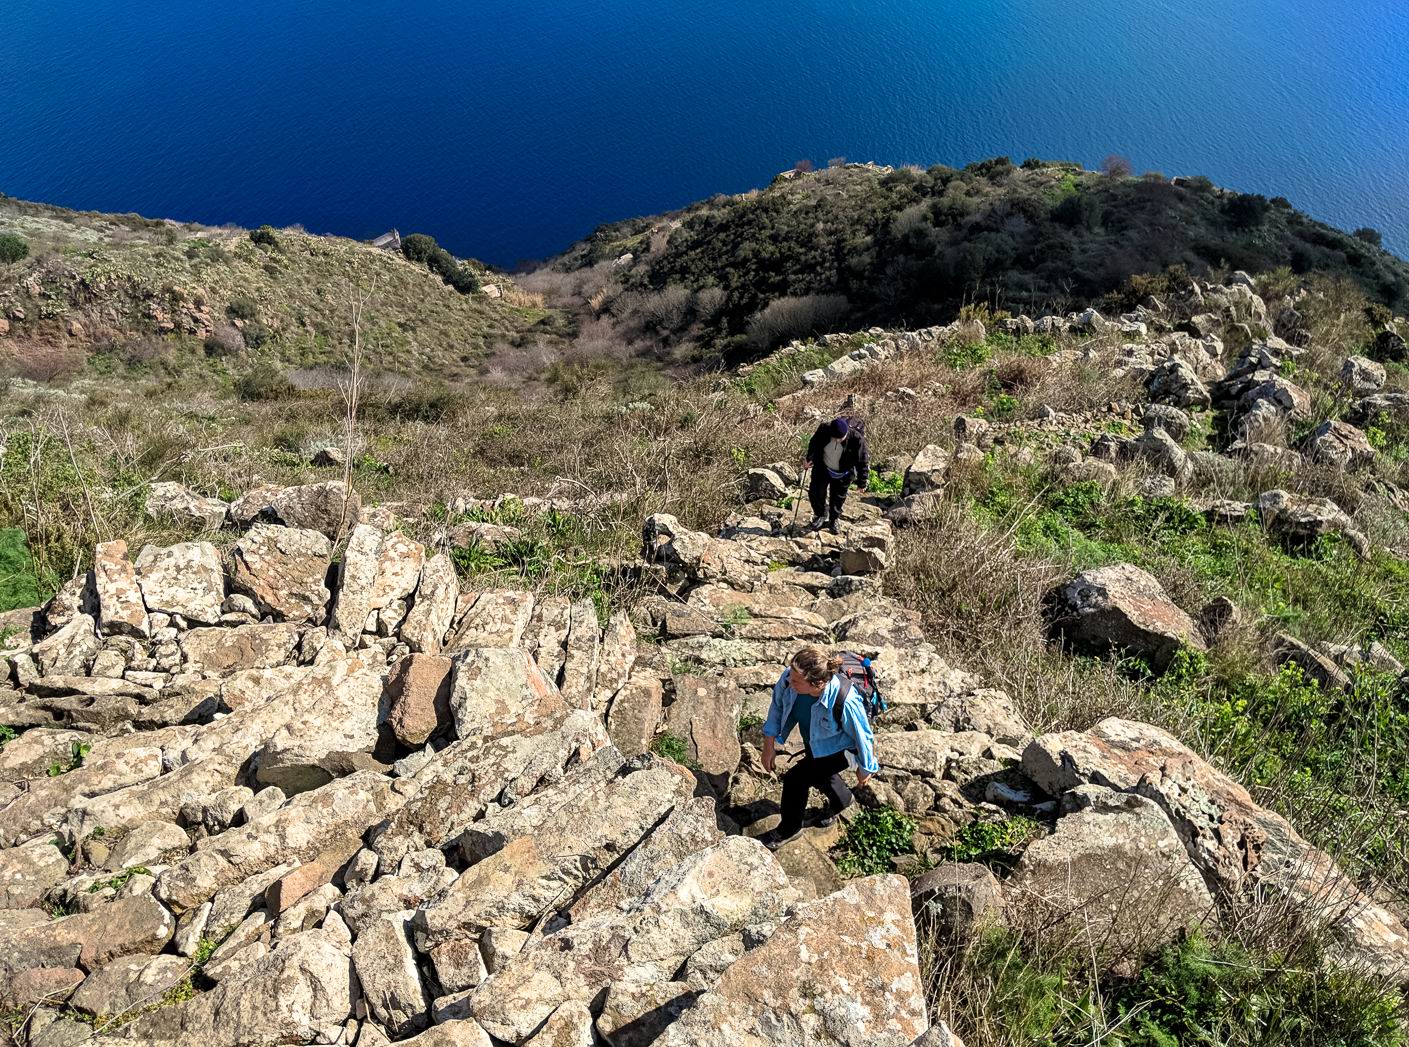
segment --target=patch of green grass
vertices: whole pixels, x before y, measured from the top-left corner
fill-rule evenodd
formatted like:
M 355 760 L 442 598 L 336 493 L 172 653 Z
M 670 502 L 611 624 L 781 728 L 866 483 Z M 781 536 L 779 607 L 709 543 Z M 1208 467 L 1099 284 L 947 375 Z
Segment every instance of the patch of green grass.
M 945 860 L 957 862 L 979 862 L 987 864 L 1009 864 L 1013 860 L 1015 850 L 1033 838 L 1039 831 L 1038 824 L 1031 819 L 1020 815 L 1001 821 L 978 821 L 962 827 L 944 851 Z
M 1009 931 L 993 929 L 961 959 L 960 983 L 950 991 L 984 1001 L 980 1021 L 1004 1043 L 1032 1047 L 1087 1047 L 1094 1042 L 1125 1047 L 1403 1047 L 1407 1042 L 1403 992 L 1345 969 L 1327 969 L 1308 945 L 1296 955 L 1256 954 L 1231 939 L 1212 943 L 1198 936 L 1170 946 L 1131 978 L 1093 977 L 1081 956 L 1050 950 L 1034 950 Z M 967 1038 L 975 1034 L 960 1021 L 956 1031 Z
M 13 728 L 7 725 L 0 724 L 0 751 L 2 751 L 7 743 L 16 739 L 19 735 Z
M 119 889 L 135 876 L 141 875 L 148 876 L 152 875 L 148 867 L 139 865 L 127 868 L 107 879 L 96 881 L 89 886 L 88 893 L 93 894 L 109 888 Z
M 736 385 L 744 393 L 758 400 L 771 400 L 781 392 L 794 388 L 801 383 L 801 377 L 805 372 L 824 367 L 851 352 L 854 346 L 850 341 L 829 346 L 820 342 L 812 342 L 797 352 L 776 354 L 758 363 L 749 374 L 737 379 Z
M 651 743 L 650 750 L 657 755 L 692 769 L 698 768 L 698 763 L 690 756 L 687 742 L 678 735 L 667 730 L 656 736 Z
M 0 612 L 39 605 L 50 595 L 41 584 L 35 563 L 31 555 L 24 531 L 17 528 L 2 528 L 0 532 Z
M 917 822 L 911 817 L 888 806 L 865 810 L 848 824 L 844 835 L 836 850 L 836 865 L 841 874 L 848 878 L 881 874 L 891 872 L 893 858 L 914 853 L 913 838 Z
M 762 727 L 766 720 L 755 713 L 744 713 L 740 715 L 738 726 L 738 730 L 741 735 L 756 728 Z
M 868 492 L 882 497 L 897 496 L 902 493 L 904 481 L 903 473 L 897 472 L 877 472 L 872 473 L 868 483 Z

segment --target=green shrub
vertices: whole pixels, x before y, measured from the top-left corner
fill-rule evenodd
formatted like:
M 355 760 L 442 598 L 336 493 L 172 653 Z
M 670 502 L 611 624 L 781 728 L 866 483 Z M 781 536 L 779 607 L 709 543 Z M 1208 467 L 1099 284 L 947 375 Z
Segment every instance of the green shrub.
M 17 528 L 2 528 L 0 532 L 0 612 L 21 608 L 38 606 L 45 598 L 27 542 L 25 532 Z
M 694 767 L 696 762 L 691 759 L 686 741 L 678 735 L 667 730 L 656 736 L 651 743 L 650 750 L 657 755 L 687 767 Z
M 283 400 L 297 396 L 297 389 L 278 366 L 269 360 L 260 360 L 235 379 L 234 390 L 239 399 L 249 402 Z
M 265 224 L 249 233 L 249 238 L 251 242 L 259 246 L 278 250 L 280 243 L 276 233 L 272 226 Z
M 848 877 L 868 876 L 891 872 L 893 859 L 901 855 L 914 853 L 913 838 L 917 823 L 910 816 L 887 807 L 865 810 L 847 825 L 845 834 L 837 849 L 837 866 L 842 875 Z
M 462 294 L 472 294 L 479 290 L 480 282 L 470 269 L 458 261 L 433 238 L 425 234 L 409 234 L 402 241 L 402 253 L 409 260 L 422 264 L 441 277 L 444 282 Z
M 25 258 L 29 251 L 28 243 L 21 237 L 15 234 L 4 233 L 0 235 L 0 264 L 5 264 L 17 262 Z
M 945 858 L 950 861 L 1006 864 L 1012 859 L 1014 850 L 1032 838 L 1038 831 L 1037 823 L 1024 816 L 1015 816 L 1006 820 L 993 822 L 985 821 L 973 822 L 959 830 L 954 839 L 945 849 Z
M 226 307 L 227 314 L 231 319 L 248 322 L 259 319 L 259 306 L 253 299 L 245 295 L 237 295 L 231 298 Z

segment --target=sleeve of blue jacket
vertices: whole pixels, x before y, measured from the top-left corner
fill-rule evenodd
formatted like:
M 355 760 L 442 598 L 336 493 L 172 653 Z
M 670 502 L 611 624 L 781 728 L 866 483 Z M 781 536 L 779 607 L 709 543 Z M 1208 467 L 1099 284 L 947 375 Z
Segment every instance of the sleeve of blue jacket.
M 857 744 L 856 752 L 859 769 L 867 774 L 875 774 L 879 768 L 874 749 L 874 738 L 871 726 L 857 699 L 852 694 L 844 704 L 842 712 L 842 728 Z
M 770 705 L 763 729 L 764 735 L 782 741 L 778 736 L 783 726 L 783 696 L 786 685 L 787 671 L 785 670 L 780 676 L 773 689 Z

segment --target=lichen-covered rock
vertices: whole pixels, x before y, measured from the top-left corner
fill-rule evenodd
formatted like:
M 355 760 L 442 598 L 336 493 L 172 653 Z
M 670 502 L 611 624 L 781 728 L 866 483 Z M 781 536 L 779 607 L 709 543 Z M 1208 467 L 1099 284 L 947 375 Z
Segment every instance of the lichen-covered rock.
M 225 581 L 218 550 L 210 542 L 186 542 L 166 547 L 144 546 L 135 563 L 137 579 L 146 608 L 151 613 L 177 614 L 194 624 L 214 624 L 219 621 L 225 596 Z
M 1347 423 L 1335 420 L 1328 420 L 1319 424 L 1305 439 L 1305 453 L 1313 460 L 1345 469 L 1358 469 L 1373 464 L 1376 452 L 1363 431 Z
M 617 692 L 607 712 L 606 724 L 613 743 L 628 757 L 646 752 L 650 747 L 660 721 L 663 707 L 663 689 L 661 681 L 657 676 L 643 672 L 633 674 Z
M 151 485 L 145 504 L 146 513 L 154 517 L 167 517 L 200 526 L 203 530 L 218 530 L 225 522 L 229 506 L 219 499 L 199 495 L 183 485 L 175 482 L 156 482 Z
M 1064 940 L 1080 940 L 1083 953 L 1097 955 L 1103 965 L 1133 971 L 1139 961 L 1205 923 L 1216 923 L 1212 897 L 1174 829 L 1157 804 L 1144 797 L 1089 784 L 1077 787 L 1062 797 L 1063 814 L 1054 833 L 1029 844 L 1004 887 L 1008 899 L 1029 919 L 1035 917 Z
M 276 668 L 290 662 L 300 639 L 300 629 L 292 623 L 243 624 L 235 627 L 215 627 L 191 629 L 180 638 L 180 646 L 188 668 L 197 672 L 221 676 L 244 670 Z
M 462 619 L 445 645 L 443 653 L 452 654 L 478 647 L 520 647 L 535 648 L 527 636 L 535 610 L 535 594 L 519 591 L 491 591 L 471 595 L 471 605 L 462 612 Z M 551 679 L 555 679 L 558 666 L 550 670 L 540 657 L 540 664 Z M 467 599 L 462 595 L 461 602 Z
M 763 845 L 742 837 L 728 837 L 715 846 L 691 856 L 656 882 L 649 893 L 627 910 L 597 914 L 533 942 L 475 990 L 470 999 L 470 1009 L 479 1025 L 493 1036 L 513 1044 L 523 1044 L 552 1013 L 569 1000 L 588 1004 L 609 986 L 630 974 L 640 981 L 666 981 L 701 946 L 749 927 L 771 924 L 783 914 L 787 903 L 787 877 Z M 908 893 L 903 901 L 908 920 Z
M 316 530 L 332 539 L 345 532 L 358 521 L 361 505 L 359 496 L 340 481 L 334 481 L 285 488 L 267 485 L 252 489 L 229 506 L 229 518 L 240 526 L 248 526 L 259 520 L 283 524 L 289 527 Z
M 435 654 L 440 652 L 453 623 L 460 594 L 460 583 L 453 564 L 448 556 L 442 553 L 425 560 L 412 605 L 400 629 L 401 638 L 413 652 Z
M 1153 726 L 1112 717 L 1099 722 L 1090 732 L 1063 732 L 1040 736 L 1028 745 L 1022 757 L 1023 773 L 1055 797 L 1086 783 L 1142 795 L 1156 802 L 1173 825 L 1187 853 L 1207 883 L 1234 905 L 1251 893 L 1282 899 L 1329 932 L 1337 947 L 1332 958 L 1398 978 L 1409 965 L 1409 934 L 1398 918 L 1368 897 L 1338 869 L 1332 859 L 1303 840 L 1282 817 L 1257 805 L 1243 787 L 1209 765 L 1167 733 Z
M 773 1044 L 793 1047 L 906 1047 L 929 1028 L 907 881 L 898 875 L 858 879 L 829 897 L 801 907 L 760 946 L 744 954 L 655 1043 L 661 1047 L 733 1047 L 740 1044 Z
M 1310 542 L 1323 535 L 1338 534 L 1345 536 L 1359 551 L 1366 538 L 1355 529 L 1352 519 L 1330 499 L 1299 495 L 1278 489 L 1265 492 L 1258 496 L 1256 503 L 1259 516 L 1264 528 L 1284 541 L 1295 544 Z
M 484 647 L 471 649 L 457 655 L 451 688 L 450 708 L 459 738 L 492 738 L 507 734 L 529 733 L 545 724 L 562 720 L 566 705 L 563 697 L 526 650 L 515 648 Z
M 352 961 L 371 1016 L 395 1036 L 402 1037 L 427 1025 L 429 1005 L 410 938 L 411 911 L 403 911 L 373 921 L 359 933 L 352 950 Z
M 19 909 L 35 907 L 39 905 L 46 891 L 63 881 L 67 877 L 69 863 L 57 846 L 46 840 L 37 840 L 25 846 L 0 849 L 0 909 Z
M 707 774 L 728 775 L 736 769 L 742 756 L 738 735 L 738 723 L 742 693 L 732 681 L 719 676 L 680 676 L 675 679 L 676 696 L 667 713 L 667 729 L 684 741 L 690 758 Z
M 57 675 L 83 677 L 102 647 L 96 631 L 96 624 L 92 616 L 82 613 L 71 619 L 68 623 L 33 646 L 30 653 L 41 674 L 46 676 Z
M 98 626 L 104 635 L 127 635 L 142 638 L 149 636 L 148 616 L 134 566 L 128 559 L 126 542 L 118 540 L 98 544 L 95 551 L 94 568 L 94 584 L 99 606 Z
M 1157 579 L 1131 564 L 1116 564 L 1084 572 L 1058 590 L 1053 625 L 1072 645 L 1099 651 L 1120 650 L 1146 657 L 1155 671 L 1163 671 L 1181 647 L 1204 650 L 1204 640 L 1192 619 L 1168 598 Z
M 903 493 L 907 496 L 938 491 L 943 489 L 950 463 L 950 453 L 943 448 L 933 444 L 925 447 L 917 454 L 914 461 L 905 472 Z
M 149 894 L 118 899 L 85 912 L 36 925 L 0 929 L 0 985 L 15 972 L 38 966 L 77 967 L 92 972 L 113 960 L 129 955 L 158 953 L 175 932 L 175 918 Z
M 257 523 L 231 550 L 231 585 L 234 590 L 252 598 L 262 612 L 284 621 L 318 623 L 323 620 L 330 595 L 325 585 L 331 549 L 328 539 L 318 531 Z

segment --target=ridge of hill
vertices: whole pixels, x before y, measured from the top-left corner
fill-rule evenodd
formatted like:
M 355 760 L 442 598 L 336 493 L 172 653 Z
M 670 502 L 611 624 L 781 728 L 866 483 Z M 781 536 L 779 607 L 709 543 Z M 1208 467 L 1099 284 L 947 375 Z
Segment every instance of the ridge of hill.
M 1346 233 L 1310 218 L 1284 200 L 1220 189 L 1204 178 L 1087 171 L 1078 165 L 1029 160 L 1017 166 L 1003 156 L 964 167 L 895 168 L 848 163 L 816 171 L 786 171 L 761 190 L 704 200 L 678 212 L 605 225 L 525 281 L 554 301 L 611 324 L 624 339 L 659 343 L 688 358 L 737 363 L 795 337 L 871 326 L 918 327 L 950 321 L 962 306 L 973 303 L 1035 314 L 1096 305 L 1120 312 L 1162 285 L 1160 273 L 1205 276 L 1236 270 L 1344 275 L 1373 300 L 1403 313 L 1409 300 L 1409 263 L 1383 250 L 1374 229 Z

